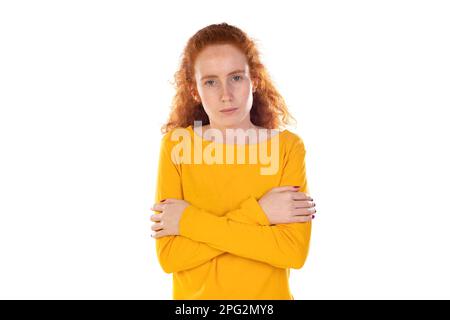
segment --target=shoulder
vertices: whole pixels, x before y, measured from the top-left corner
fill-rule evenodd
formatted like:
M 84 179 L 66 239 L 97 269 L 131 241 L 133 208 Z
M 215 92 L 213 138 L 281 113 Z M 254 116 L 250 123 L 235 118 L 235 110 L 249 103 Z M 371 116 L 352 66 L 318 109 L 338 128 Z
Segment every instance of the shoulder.
M 297 133 L 293 131 L 286 129 L 282 132 L 286 146 L 287 150 L 296 149 L 300 149 L 305 150 L 305 145 L 303 140 L 301 136 Z
M 162 136 L 161 141 L 161 145 L 167 147 L 173 146 L 179 142 L 181 138 L 179 137 L 190 138 L 191 136 L 191 132 L 190 127 L 176 127 L 171 129 Z

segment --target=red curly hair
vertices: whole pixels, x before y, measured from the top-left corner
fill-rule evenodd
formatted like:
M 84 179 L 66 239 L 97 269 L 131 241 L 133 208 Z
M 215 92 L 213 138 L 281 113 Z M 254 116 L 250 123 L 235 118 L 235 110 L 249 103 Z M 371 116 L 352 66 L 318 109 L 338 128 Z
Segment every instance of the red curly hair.
M 189 39 L 183 51 L 180 67 L 174 76 L 176 93 L 172 101 L 172 106 L 168 121 L 161 128 L 161 133 L 166 133 L 176 127 L 186 127 L 194 124 L 195 120 L 200 121 L 204 124 L 209 124 L 209 118 L 201 103 L 196 101 L 193 96 L 192 91 L 196 86 L 194 74 L 194 67 L 197 56 L 206 46 L 218 44 L 231 44 L 238 48 L 246 56 L 250 71 L 250 75 L 255 84 L 256 90 L 253 94 L 253 104 L 250 113 L 250 119 L 253 124 L 268 129 L 277 129 L 287 124 L 291 124 L 291 119 L 296 121 L 288 111 L 284 100 L 273 84 L 265 67 L 261 62 L 256 44 L 253 39 L 249 38 L 241 29 L 226 23 L 210 25 L 200 30 Z

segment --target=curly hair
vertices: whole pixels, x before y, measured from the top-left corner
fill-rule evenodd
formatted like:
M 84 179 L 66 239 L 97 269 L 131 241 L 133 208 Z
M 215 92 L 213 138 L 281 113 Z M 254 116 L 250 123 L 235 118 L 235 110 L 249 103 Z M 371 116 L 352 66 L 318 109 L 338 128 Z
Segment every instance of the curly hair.
M 209 118 L 201 103 L 195 100 L 192 94 L 192 89 L 197 87 L 194 75 L 194 67 L 197 56 L 206 46 L 218 44 L 230 44 L 238 48 L 246 57 L 250 71 L 250 75 L 255 84 L 256 90 L 253 94 L 253 103 L 250 113 L 250 119 L 253 124 L 269 129 L 277 129 L 287 124 L 292 124 L 291 120 L 295 120 L 288 111 L 285 101 L 273 84 L 268 72 L 260 60 L 260 55 L 254 40 L 249 38 L 247 34 L 237 27 L 224 23 L 210 25 L 200 30 L 191 37 L 184 48 L 179 69 L 175 73 L 174 78 L 175 82 L 170 83 L 175 86 L 176 93 L 172 101 L 171 110 L 168 121 L 160 128 L 163 134 L 177 127 L 186 127 L 193 124 L 196 120 L 209 125 Z

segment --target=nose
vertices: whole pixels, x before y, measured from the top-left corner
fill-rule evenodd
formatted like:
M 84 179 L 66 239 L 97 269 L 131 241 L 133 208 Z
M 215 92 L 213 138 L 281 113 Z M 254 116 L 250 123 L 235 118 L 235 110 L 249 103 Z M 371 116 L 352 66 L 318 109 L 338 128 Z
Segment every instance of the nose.
M 225 89 L 223 89 L 222 98 L 222 102 L 229 101 L 231 100 L 231 94 L 227 84 L 225 84 L 223 88 Z

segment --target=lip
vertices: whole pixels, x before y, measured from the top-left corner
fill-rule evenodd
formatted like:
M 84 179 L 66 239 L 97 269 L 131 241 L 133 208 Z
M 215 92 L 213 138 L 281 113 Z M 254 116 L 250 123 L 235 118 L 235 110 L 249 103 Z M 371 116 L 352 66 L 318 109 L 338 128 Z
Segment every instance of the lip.
M 231 107 L 229 108 L 225 108 L 220 110 L 220 112 L 226 114 L 230 114 L 239 109 L 236 107 Z

